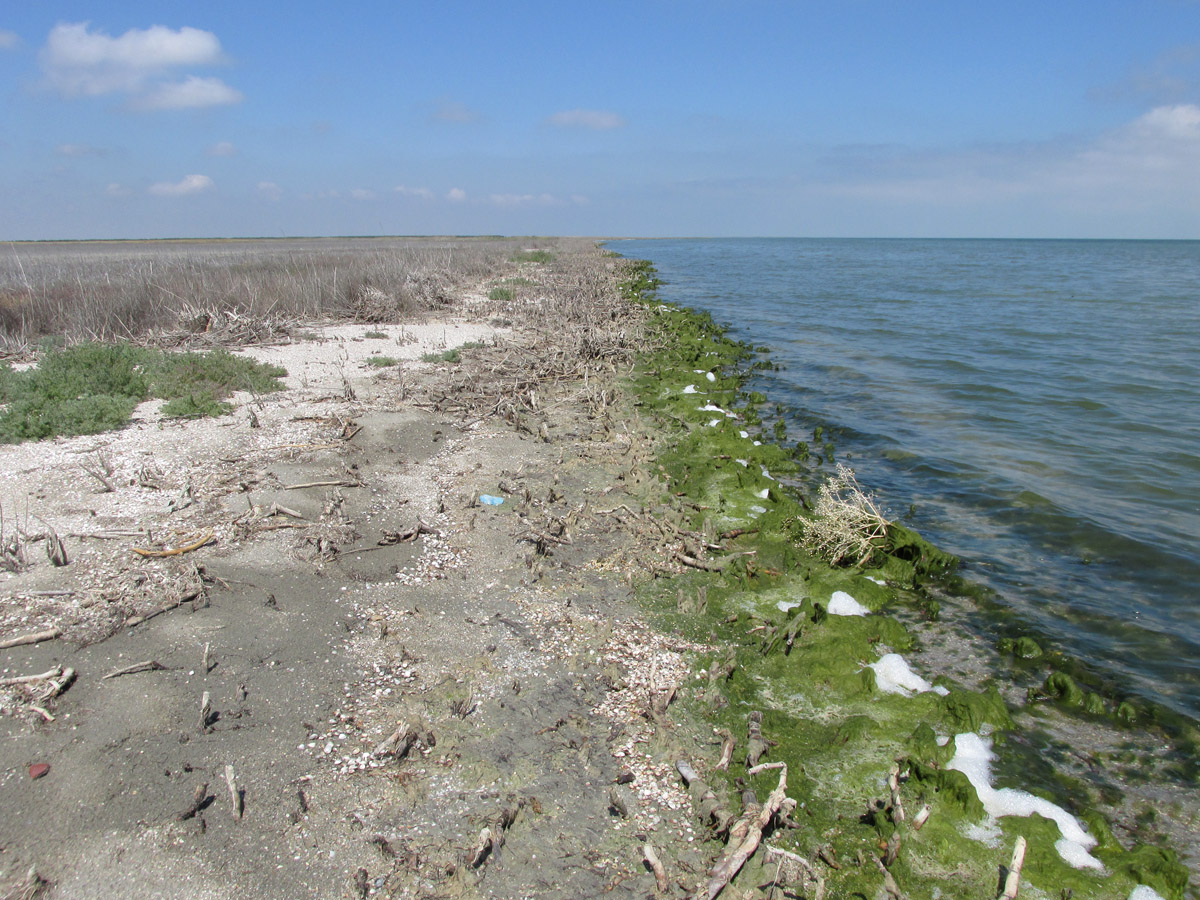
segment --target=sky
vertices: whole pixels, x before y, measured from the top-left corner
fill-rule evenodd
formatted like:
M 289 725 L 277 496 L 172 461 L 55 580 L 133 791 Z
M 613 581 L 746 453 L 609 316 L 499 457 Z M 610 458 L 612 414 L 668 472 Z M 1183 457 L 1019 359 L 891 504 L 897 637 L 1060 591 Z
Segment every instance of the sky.
M 343 7 L 301 0 L 66 2 L 0 6 L 0 240 L 392 234 L 532 234 L 656 236 L 1200 238 L 1200 0 L 942 2 L 938 0 L 660 0 L 568 2 L 359 2 Z

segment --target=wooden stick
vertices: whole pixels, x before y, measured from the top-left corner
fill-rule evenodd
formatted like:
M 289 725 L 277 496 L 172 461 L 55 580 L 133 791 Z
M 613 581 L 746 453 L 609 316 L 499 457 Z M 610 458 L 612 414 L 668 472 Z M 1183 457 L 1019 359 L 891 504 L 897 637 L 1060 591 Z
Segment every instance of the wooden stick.
M 194 817 L 200 811 L 208 797 L 208 783 L 206 782 L 197 786 L 194 792 L 193 798 L 189 806 L 176 815 L 176 821 L 184 821 Z
M 763 768 L 780 768 L 780 774 L 778 784 L 761 807 L 756 808 L 753 804 L 748 807 L 741 820 L 730 829 L 730 843 L 721 859 L 711 871 L 705 892 L 709 900 L 714 900 L 729 883 L 756 850 L 762 838 L 763 832 L 786 800 L 787 776 L 787 764 L 782 762 L 765 764 Z M 732 846 L 735 834 L 744 836 L 736 846 Z
M 165 558 L 179 555 L 196 550 L 210 542 L 214 536 L 214 532 L 210 529 L 203 537 L 192 543 L 179 547 L 162 550 L 150 550 L 136 547 L 131 548 L 133 552 L 143 557 L 152 558 Z
M 894 821 L 900 823 L 905 822 L 905 814 L 900 795 L 899 774 L 899 766 L 894 764 L 889 773 L 887 782 L 889 787 Z
M 723 743 L 721 755 L 716 767 L 718 770 L 727 771 L 732 759 L 733 754 L 735 747 L 735 737 L 729 729 L 722 728 L 719 733 L 723 738 Z
M 650 843 L 645 843 L 642 848 L 643 858 L 655 876 L 656 886 L 659 893 L 664 893 L 668 891 L 670 884 L 665 869 L 654 848 Z
M 200 730 L 203 735 L 209 732 L 209 718 L 211 714 L 211 697 L 210 692 L 206 691 L 202 695 L 201 709 L 200 714 Z
M 207 642 L 204 646 L 202 657 L 202 668 L 205 675 L 209 673 L 210 669 L 209 652 L 211 643 Z
M 57 677 L 64 673 L 61 666 L 57 666 L 45 672 L 33 675 L 11 677 L 0 679 L 0 686 L 13 686 L 21 684 L 25 684 Z
M 927 803 L 916 814 L 913 818 L 912 825 L 914 829 L 919 831 L 930 817 L 933 808 Z
M 44 631 L 11 638 L 0 641 L 0 649 L 6 649 L 18 646 L 34 644 L 57 638 L 62 634 L 61 629 L 57 627 L 53 627 Z
M 243 813 L 243 800 L 242 795 L 238 788 L 234 768 L 232 765 L 227 764 L 224 769 L 224 777 L 229 789 L 232 807 L 232 817 L 236 820 L 241 820 Z
M 1026 840 L 1023 836 L 1019 836 L 1016 841 L 1007 875 L 1005 881 L 1003 892 L 1000 896 L 1000 900 L 1015 900 L 1018 895 L 1020 877 L 1026 851 Z
M 109 673 L 102 677 L 101 680 L 107 680 L 131 674 L 147 671 L 162 670 L 166 667 L 154 660 L 146 660 Z
M 363 487 L 363 482 L 343 479 L 336 480 L 323 480 L 284 486 L 284 490 L 295 490 L 316 487 Z

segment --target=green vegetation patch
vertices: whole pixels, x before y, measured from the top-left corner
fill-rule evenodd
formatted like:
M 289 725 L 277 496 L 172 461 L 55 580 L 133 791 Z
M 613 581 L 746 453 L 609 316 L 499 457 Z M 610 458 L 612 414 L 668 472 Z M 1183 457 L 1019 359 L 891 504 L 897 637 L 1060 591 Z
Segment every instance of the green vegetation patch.
M 511 258 L 512 262 L 523 263 L 530 263 L 545 264 L 553 261 L 554 255 L 548 251 L 543 249 L 531 249 L 515 252 Z
M 1182 898 L 1187 874 L 1171 852 L 1148 845 L 1125 850 L 1112 839 L 1087 787 L 1058 773 L 1051 760 L 1021 756 L 1024 771 L 1000 781 L 1048 798 L 1089 823 L 1107 872 L 1071 869 L 1057 853 L 1058 825 L 1037 816 L 985 823 L 982 802 L 964 774 L 946 768 L 957 732 L 991 733 L 998 760 L 1018 749 L 1009 708 L 996 687 L 968 691 L 933 671 L 922 674 L 941 690 L 889 694 L 872 666 L 889 654 L 916 654 L 918 640 L 890 610 L 903 605 L 930 617 L 937 611 L 932 592 L 953 578 L 955 559 L 911 530 L 869 514 L 869 500 L 840 469 L 841 496 L 854 509 L 810 508 L 795 486 L 817 478 L 808 449 L 784 449 L 782 434 L 764 424 L 766 398 L 742 390 L 747 373 L 762 365 L 754 348 L 731 340 L 708 314 L 661 304 L 653 294 L 658 282 L 649 263 L 631 263 L 623 295 L 650 308 L 649 346 L 630 382 L 639 413 L 653 415 L 660 427 L 655 497 L 712 548 L 705 562 L 717 571 L 691 571 L 644 581 L 638 594 L 654 626 L 719 648 L 696 660 L 696 670 L 711 673 L 680 693 L 677 708 L 704 732 L 725 728 L 739 740 L 729 771 L 705 774 L 735 809 L 743 785 L 753 787 L 761 800 L 775 786 L 777 772 L 750 773 L 745 758 L 748 714 L 760 710 L 768 760 L 788 763 L 788 794 L 799 805 L 790 825 L 771 834 L 771 843 L 813 860 L 818 847 L 843 865 L 823 869 L 829 896 L 883 896 L 882 877 L 874 862 L 898 832 L 904 840 L 890 871 L 907 896 L 974 896 L 994 889 L 998 867 L 1006 864 L 1017 834 L 1030 841 L 1024 878 L 1043 894 L 1125 899 L 1135 884 L 1149 884 L 1170 900 Z M 902 774 L 901 794 L 910 816 L 928 804 L 931 815 L 920 831 L 896 817 L 889 802 L 888 775 L 894 765 Z M 836 531 L 817 532 L 835 514 L 848 529 L 865 528 L 865 541 L 841 545 Z M 1063 675 L 1042 688 L 1061 702 L 1087 704 Z M 866 615 L 833 615 L 828 611 L 838 591 L 848 593 L 868 611 Z M 774 874 L 752 860 L 733 885 L 744 888 L 769 882 Z M 1029 641 L 1013 651 L 1032 657 L 1039 649 Z M 973 839 L 972 834 L 996 834 L 1000 846 Z
M 366 362 L 368 366 L 379 368 L 384 368 L 396 366 L 400 364 L 400 360 L 393 357 L 380 355 L 367 358 Z
M 278 379 L 287 373 L 281 368 L 262 364 L 220 349 L 205 353 L 170 353 L 127 344 L 86 343 L 48 351 L 36 367 L 17 372 L 8 367 L 0 371 L 0 401 L 5 405 L 0 417 L 0 442 L 10 443 L 54 437 L 98 433 L 122 427 L 128 422 L 136 405 L 154 396 L 168 400 L 162 411 L 167 416 L 198 417 L 219 415 L 231 410 L 225 401 L 235 389 L 263 393 L 283 388 Z

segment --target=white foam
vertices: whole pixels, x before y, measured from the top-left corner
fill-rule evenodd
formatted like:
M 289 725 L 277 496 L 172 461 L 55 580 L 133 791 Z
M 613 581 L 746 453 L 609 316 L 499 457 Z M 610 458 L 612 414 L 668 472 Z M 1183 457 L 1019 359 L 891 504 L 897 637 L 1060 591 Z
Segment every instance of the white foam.
M 743 430 L 739 431 L 739 436 L 744 439 L 748 439 L 749 438 L 749 434 L 746 430 Z
M 1073 867 L 1103 870 L 1103 864 L 1088 852 L 1097 843 L 1096 839 L 1085 831 L 1077 819 L 1055 804 L 1024 791 L 1010 788 L 995 789 L 991 785 L 990 764 L 994 757 L 989 741 L 974 732 L 955 735 L 955 755 L 947 764 L 948 769 L 961 771 L 974 787 L 987 815 L 997 818 L 1009 815 L 1027 817 L 1035 813 L 1056 822 L 1063 837 L 1054 845 L 1060 856 Z
M 694 394 L 699 393 L 698 390 L 694 384 L 690 384 L 682 390 L 682 394 Z
M 766 513 L 767 509 L 758 505 L 754 505 L 750 507 L 750 508 L 753 513 L 757 514 Z
M 761 446 L 763 442 L 756 440 L 753 443 L 754 446 Z
M 700 411 L 720 412 L 724 414 L 727 414 L 724 409 L 714 404 L 709 403 L 704 406 L 699 408 Z
M 801 602 L 781 600 L 776 605 L 779 610 L 785 613 L 801 606 Z
M 1145 885 L 1138 885 L 1130 893 L 1128 900 L 1166 900 L 1152 888 Z
M 832 596 L 827 606 L 827 612 L 832 615 L 841 616 L 867 616 L 871 611 L 846 592 L 836 591 Z
M 738 458 L 735 461 L 740 464 L 744 467 L 748 467 L 749 461 L 745 459 Z
M 769 488 L 765 488 L 755 494 L 760 498 L 763 499 L 768 499 L 770 493 Z
M 900 654 L 890 652 L 868 667 L 875 671 L 877 688 L 885 692 L 908 696 L 914 693 L 934 692 L 943 695 L 948 694 L 948 690 L 943 687 L 934 685 L 912 671 L 907 662 Z
M 711 419 L 707 424 L 708 427 L 715 427 L 721 424 L 722 419 Z
M 716 382 L 716 377 L 714 373 L 710 371 L 710 372 L 706 373 L 706 377 L 709 382 Z
M 770 474 L 768 470 L 765 466 L 761 467 L 761 474 L 769 480 L 775 480 Z
M 886 586 L 886 581 L 869 575 L 863 577 L 867 580 L 881 586 Z

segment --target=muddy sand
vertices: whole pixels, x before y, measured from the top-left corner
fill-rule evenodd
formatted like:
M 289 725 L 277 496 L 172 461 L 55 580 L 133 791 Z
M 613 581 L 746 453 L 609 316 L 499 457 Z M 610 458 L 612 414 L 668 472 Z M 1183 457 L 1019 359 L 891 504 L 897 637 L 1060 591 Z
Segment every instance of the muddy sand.
M 52 633 L 55 637 L 0 650 L 0 895 L 60 898 L 535 897 L 647 896 L 656 884 L 642 857 L 644 842 L 673 845 L 673 864 L 701 879 L 708 855 L 649 710 L 689 675 L 682 645 L 647 629 L 630 603 L 625 550 L 635 539 L 613 511 L 633 503 L 644 438 L 609 415 L 613 381 L 633 344 L 602 307 L 619 304 L 614 291 L 591 302 L 609 326 L 531 327 L 536 318 L 468 294 L 440 320 L 404 325 L 314 325 L 291 344 L 239 351 L 287 367 L 287 390 L 259 397 L 238 396 L 234 414 L 206 421 L 164 421 L 151 401 L 122 432 L 0 448 L 0 496 L 6 536 L 21 531 L 26 567 L 0 575 L 0 641 Z M 70 560 L 58 567 L 47 556 L 54 532 Z M 458 362 L 421 360 L 467 343 Z M 571 282 L 546 280 L 544 307 Z M 373 367 L 371 356 L 392 356 L 399 365 Z M 109 469 L 110 491 L 92 471 Z M 593 251 L 593 267 L 615 266 Z

